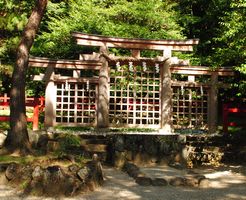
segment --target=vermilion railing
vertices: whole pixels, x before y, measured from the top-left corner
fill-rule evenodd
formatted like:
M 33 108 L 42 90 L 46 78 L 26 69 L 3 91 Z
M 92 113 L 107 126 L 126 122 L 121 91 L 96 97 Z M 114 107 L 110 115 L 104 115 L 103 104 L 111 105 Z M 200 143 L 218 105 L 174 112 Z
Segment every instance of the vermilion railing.
M 227 103 L 223 104 L 223 129 L 224 133 L 227 133 L 228 131 L 228 127 L 231 126 L 238 126 L 239 124 L 235 122 L 231 122 L 229 121 L 229 117 L 230 113 L 235 113 L 233 114 L 239 115 L 241 113 L 246 113 L 246 107 L 242 105 L 238 105 L 238 106 L 233 105 L 230 103 Z M 246 124 L 243 124 L 244 127 Z
M 27 117 L 27 122 L 32 122 L 33 124 L 33 130 L 38 130 L 39 118 L 39 113 L 42 112 L 45 106 L 45 98 L 43 97 L 37 98 L 31 97 L 27 97 L 26 100 L 26 107 L 33 107 L 33 113 L 32 117 Z M 9 109 L 10 102 L 10 98 L 5 94 L 4 96 L 0 97 L 0 107 L 4 110 Z M 10 120 L 10 116 L 8 116 L 0 115 L 0 121 L 8 121 Z

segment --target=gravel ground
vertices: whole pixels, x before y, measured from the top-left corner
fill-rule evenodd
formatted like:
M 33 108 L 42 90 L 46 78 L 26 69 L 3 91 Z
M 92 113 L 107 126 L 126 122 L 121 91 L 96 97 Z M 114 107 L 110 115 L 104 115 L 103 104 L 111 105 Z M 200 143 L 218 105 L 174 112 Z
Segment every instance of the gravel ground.
M 124 173 L 118 170 L 111 168 L 104 167 L 105 175 L 105 182 L 103 186 L 95 191 L 88 194 L 81 195 L 71 198 L 52 198 L 30 197 L 23 198 L 13 189 L 5 185 L 0 185 L 0 199 L 9 199 L 13 200 L 18 199 L 36 200 L 47 199 L 45 200 L 54 199 L 62 199 L 67 200 L 71 199 L 84 200 L 239 200 L 246 199 L 246 167 L 236 166 L 229 168 L 219 169 L 215 170 L 213 169 L 195 169 L 194 172 L 202 174 L 211 180 L 208 188 L 175 187 L 171 186 L 156 187 L 150 186 L 140 186 L 135 183 L 134 180 Z M 187 170 L 179 170 L 165 166 L 160 167 L 151 167 L 141 168 L 142 171 L 151 177 L 160 177 L 168 179 L 175 176 L 181 176 L 186 174 Z

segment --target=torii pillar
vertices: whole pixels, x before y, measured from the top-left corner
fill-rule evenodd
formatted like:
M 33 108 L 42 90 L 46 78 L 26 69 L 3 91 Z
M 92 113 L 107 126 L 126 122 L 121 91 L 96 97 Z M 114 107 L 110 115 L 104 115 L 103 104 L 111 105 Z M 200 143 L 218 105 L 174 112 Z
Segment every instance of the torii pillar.
M 161 109 L 160 113 L 161 117 L 160 124 L 160 128 L 159 132 L 163 134 L 171 134 L 173 129 L 172 128 L 172 95 L 171 80 L 171 76 L 170 67 L 172 63 L 171 54 L 171 50 L 169 49 L 163 51 L 164 62 L 161 69 L 161 95 Z

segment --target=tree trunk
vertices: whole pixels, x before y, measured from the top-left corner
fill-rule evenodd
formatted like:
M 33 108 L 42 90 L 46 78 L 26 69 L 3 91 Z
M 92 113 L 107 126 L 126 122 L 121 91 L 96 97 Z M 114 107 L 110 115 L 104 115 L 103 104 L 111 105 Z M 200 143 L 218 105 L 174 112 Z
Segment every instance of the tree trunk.
M 30 146 L 28 134 L 27 129 L 26 110 L 25 103 L 25 88 L 26 84 L 25 82 L 26 74 L 28 66 L 29 53 L 33 43 L 41 21 L 45 11 L 47 4 L 48 0 L 37 0 L 27 24 L 25 28 L 19 45 L 17 49 L 17 55 L 13 73 L 12 78 L 12 85 L 10 93 L 10 130 L 7 137 L 6 144 L 7 149 L 14 151 L 19 151 L 25 153 L 30 150 Z

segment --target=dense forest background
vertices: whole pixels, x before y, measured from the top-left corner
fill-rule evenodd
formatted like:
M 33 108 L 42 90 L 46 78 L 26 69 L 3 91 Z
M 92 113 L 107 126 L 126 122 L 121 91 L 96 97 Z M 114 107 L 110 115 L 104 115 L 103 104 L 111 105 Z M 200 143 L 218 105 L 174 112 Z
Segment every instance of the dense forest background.
M 232 88 L 225 92 L 229 92 L 231 97 L 245 97 L 246 91 L 246 4 L 245 0 L 163 0 L 62 0 L 50 0 L 38 34 L 31 50 L 31 55 L 55 58 L 63 58 L 78 59 L 78 54 L 82 52 L 87 53 L 88 49 L 76 45 L 70 34 L 71 31 L 76 31 L 93 34 L 134 38 L 171 39 L 200 38 L 200 43 L 192 54 L 179 54 L 178 56 L 182 58 L 190 58 L 192 65 L 205 65 L 214 68 L 222 66 L 229 66 L 234 67 L 237 72 L 235 77 L 231 81 Z M 0 0 L 0 94 L 9 92 L 11 75 L 15 59 L 16 49 L 20 39 L 21 34 L 30 14 L 35 1 L 15 0 Z M 42 90 L 42 85 L 28 80 L 27 89 L 27 95 L 39 95 Z M 30 70 L 29 74 L 36 73 Z

